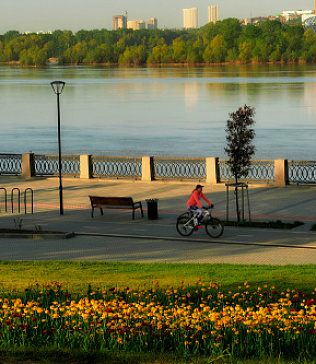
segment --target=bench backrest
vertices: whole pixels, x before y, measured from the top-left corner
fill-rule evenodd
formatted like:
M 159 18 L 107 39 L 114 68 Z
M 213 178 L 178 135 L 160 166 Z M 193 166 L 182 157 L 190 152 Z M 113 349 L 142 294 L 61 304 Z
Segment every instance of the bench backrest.
M 105 197 L 93 196 L 89 196 L 92 205 L 103 205 L 122 206 L 133 206 L 133 199 L 130 197 Z

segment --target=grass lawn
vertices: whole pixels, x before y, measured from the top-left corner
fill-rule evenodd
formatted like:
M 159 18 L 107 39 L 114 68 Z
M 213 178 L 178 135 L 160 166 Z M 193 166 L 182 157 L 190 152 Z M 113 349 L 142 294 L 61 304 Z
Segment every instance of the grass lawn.
M 222 286 L 222 291 L 235 290 L 246 281 L 254 289 L 262 285 L 274 286 L 279 290 L 293 289 L 298 290 L 313 290 L 316 286 L 316 265 L 289 265 L 285 266 L 263 265 L 204 264 L 135 263 L 107 262 L 85 262 L 63 261 L 0 261 L 0 292 L 9 292 L 13 289 L 17 291 L 22 291 L 30 284 L 36 281 L 40 284 L 54 281 L 66 283 L 69 290 L 75 294 L 85 293 L 90 283 L 92 289 L 129 286 L 134 288 L 138 285 L 150 287 L 157 280 L 161 285 L 177 285 L 182 281 L 187 284 L 194 284 L 199 277 L 204 282 L 219 282 Z

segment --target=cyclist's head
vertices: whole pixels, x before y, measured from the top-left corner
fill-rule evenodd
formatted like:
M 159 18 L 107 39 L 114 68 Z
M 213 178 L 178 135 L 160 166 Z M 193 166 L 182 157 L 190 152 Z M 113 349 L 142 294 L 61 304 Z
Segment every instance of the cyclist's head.
M 205 186 L 203 186 L 199 184 L 198 184 L 195 189 L 199 191 L 200 192 L 203 190 L 201 189 Z

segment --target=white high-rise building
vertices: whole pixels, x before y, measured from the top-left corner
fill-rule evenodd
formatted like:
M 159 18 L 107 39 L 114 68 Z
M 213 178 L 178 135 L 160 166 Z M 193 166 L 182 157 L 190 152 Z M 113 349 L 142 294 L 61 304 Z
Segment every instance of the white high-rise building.
M 212 6 L 208 6 L 208 18 L 209 22 L 214 23 L 215 23 L 219 20 L 218 11 L 218 5 L 210 5 Z
M 197 8 L 190 8 L 186 9 L 183 9 L 183 27 L 187 29 L 190 28 L 198 28 L 198 17 Z

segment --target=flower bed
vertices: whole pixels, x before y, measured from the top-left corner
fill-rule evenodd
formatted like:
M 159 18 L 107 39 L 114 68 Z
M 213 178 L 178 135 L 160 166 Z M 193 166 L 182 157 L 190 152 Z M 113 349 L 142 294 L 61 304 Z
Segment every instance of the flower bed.
M 0 347 L 47 347 L 90 350 L 104 352 L 173 352 L 182 356 L 197 355 L 217 356 L 225 353 L 234 358 L 295 357 L 311 357 L 316 355 L 316 311 L 315 292 L 307 293 L 293 291 L 277 292 L 274 288 L 262 287 L 251 292 L 247 282 L 236 292 L 223 293 L 219 284 L 213 282 L 206 284 L 198 280 L 194 286 L 182 284 L 178 287 L 160 287 L 157 281 L 151 289 L 113 288 L 97 292 L 89 292 L 83 297 L 74 297 L 57 282 L 47 285 L 30 285 L 22 296 L 0 297 Z

